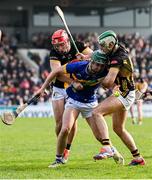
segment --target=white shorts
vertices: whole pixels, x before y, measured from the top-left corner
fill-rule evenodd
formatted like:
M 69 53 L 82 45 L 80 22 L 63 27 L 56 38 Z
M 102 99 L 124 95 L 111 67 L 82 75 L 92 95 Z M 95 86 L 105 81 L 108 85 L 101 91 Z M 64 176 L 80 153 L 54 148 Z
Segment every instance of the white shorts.
M 65 89 L 63 88 L 53 87 L 52 97 L 52 101 L 55 100 L 66 99 L 67 98 L 67 94 Z
M 84 103 L 74 100 L 73 99 L 69 97 L 67 100 L 66 105 L 65 103 L 65 108 L 70 108 L 68 107 L 73 108 L 79 110 L 81 113 L 82 117 L 87 118 L 91 117 L 92 116 L 92 112 L 93 108 L 95 108 L 98 104 L 98 102 L 97 101 L 89 103 Z
M 117 97 L 121 102 L 123 105 L 125 109 L 125 110 L 129 110 L 132 104 L 134 103 L 135 99 L 135 89 L 134 91 L 130 91 L 129 93 L 125 98 L 121 96 L 121 95 Z

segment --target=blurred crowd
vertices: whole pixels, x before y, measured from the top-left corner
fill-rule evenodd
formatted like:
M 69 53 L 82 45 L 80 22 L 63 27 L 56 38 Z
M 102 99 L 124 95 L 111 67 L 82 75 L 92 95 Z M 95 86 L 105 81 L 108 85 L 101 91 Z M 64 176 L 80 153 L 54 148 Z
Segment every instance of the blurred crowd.
M 49 56 L 46 56 L 45 60 L 41 60 L 38 54 L 33 54 L 29 53 L 28 56 L 36 62 L 40 68 L 39 69 L 39 76 L 36 75 L 35 70 L 27 66 L 18 56 L 17 51 L 18 45 L 17 40 L 13 37 L 9 38 L 5 35 L 0 45 L 0 70 L 1 68 L 0 77 L 0 105 L 17 105 L 22 103 L 29 99 L 33 94 L 40 86 L 48 74 L 50 70 L 49 63 Z M 133 34 L 127 34 L 120 36 L 118 34 L 119 42 L 126 46 L 126 47 L 130 53 L 135 69 L 139 71 L 140 76 L 145 79 L 148 83 L 148 90 L 152 90 L 152 42 L 148 39 L 141 36 L 137 33 Z M 50 50 L 51 42 L 49 33 L 38 33 L 32 35 L 31 39 L 30 46 L 36 48 L 44 48 Z M 74 34 L 75 39 L 80 41 L 84 41 L 89 47 L 95 50 L 99 48 L 97 41 L 98 33 L 87 33 L 85 34 Z M 99 89 L 99 95 L 101 100 L 110 93 L 103 90 L 104 89 Z M 45 97 L 40 100 L 45 102 L 46 98 Z
M 18 105 L 23 103 L 28 100 L 31 96 L 40 86 L 44 80 L 42 76 L 37 77 L 37 76 L 34 69 L 28 67 L 18 56 L 16 52 L 17 46 L 12 45 L 11 39 L 6 36 L 4 36 L 0 46 L 0 70 L 1 68 L 0 75 L 0 105 Z

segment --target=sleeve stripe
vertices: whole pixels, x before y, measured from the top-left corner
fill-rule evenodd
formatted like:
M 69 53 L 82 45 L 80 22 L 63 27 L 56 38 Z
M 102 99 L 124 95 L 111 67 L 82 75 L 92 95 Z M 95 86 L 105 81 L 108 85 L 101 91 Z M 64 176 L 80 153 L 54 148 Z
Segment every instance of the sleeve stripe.
M 61 62 L 58 60 L 54 60 L 50 59 L 50 61 L 57 62 Z
M 64 66 L 63 64 L 63 69 L 64 73 L 67 73 L 67 69 L 66 68 L 67 64 L 65 64 Z

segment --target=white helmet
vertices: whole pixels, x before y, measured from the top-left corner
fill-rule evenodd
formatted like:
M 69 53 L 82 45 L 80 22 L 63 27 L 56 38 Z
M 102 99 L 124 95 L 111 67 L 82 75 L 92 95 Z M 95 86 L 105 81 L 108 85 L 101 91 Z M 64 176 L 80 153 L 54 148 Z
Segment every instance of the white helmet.
M 112 41 L 115 45 L 119 43 L 118 42 L 117 36 L 115 32 L 111 30 L 110 30 L 103 32 L 98 38 L 98 40 L 99 44 L 105 47 L 109 47 L 109 45 Z

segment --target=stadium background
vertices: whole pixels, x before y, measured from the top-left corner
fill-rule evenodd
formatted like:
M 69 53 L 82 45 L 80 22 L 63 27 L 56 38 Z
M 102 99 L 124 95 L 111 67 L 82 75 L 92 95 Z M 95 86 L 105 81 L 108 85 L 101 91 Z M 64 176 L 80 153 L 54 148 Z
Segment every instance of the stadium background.
M 50 36 L 57 28 L 64 28 L 62 23 L 54 10 L 54 5 L 58 5 L 63 9 L 69 27 L 74 37 L 87 43 L 93 49 L 98 49 L 98 45 L 96 42 L 98 35 L 105 30 L 112 29 L 119 35 L 119 40 L 126 45 L 132 57 L 135 67 L 142 77 L 148 81 L 148 89 L 152 90 L 152 0 L 89 0 L 49 0 L 0 0 L 0 28 L 3 32 L 2 42 L 0 44 L 0 114 L 7 110 L 13 110 L 18 105 L 29 98 L 41 85 L 50 70 L 49 65 Z M 80 119 L 79 123 L 77 136 L 72 146 L 72 151 L 70 159 L 67 165 L 59 170 L 51 170 L 47 168 L 48 164 L 54 160 L 56 139 L 54 129 L 55 125 L 52 115 L 51 105 L 48 101 L 44 103 L 47 99 L 41 98 L 40 102 L 36 105 L 28 107 L 21 115 L 26 118 L 18 118 L 14 125 L 9 127 L 0 122 L 0 178 L 5 179 L 30 179 L 43 178 L 47 179 L 52 178 L 70 178 L 74 179 L 83 178 L 95 179 L 100 178 L 106 179 L 119 178 L 131 179 L 136 178 L 141 179 L 152 178 L 151 174 L 152 168 L 151 137 L 152 115 L 152 105 L 151 101 L 144 101 L 144 116 L 150 118 L 144 118 L 143 126 L 133 126 L 130 119 L 127 122 L 127 127 L 134 136 L 144 157 L 147 161 L 147 165 L 143 167 L 132 168 L 127 166 L 121 167 L 117 166 L 109 160 L 102 162 L 94 163 L 91 158 L 97 152 L 100 147 L 99 143 L 95 140 L 85 122 Z M 130 153 L 118 138 L 112 131 L 110 117 L 108 123 L 110 132 L 110 136 L 114 144 L 123 154 L 127 163 L 131 161 Z M 103 98 L 107 95 L 103 93 Z M 41 118 L 32 118 L 34 117 L 43 117 Z

